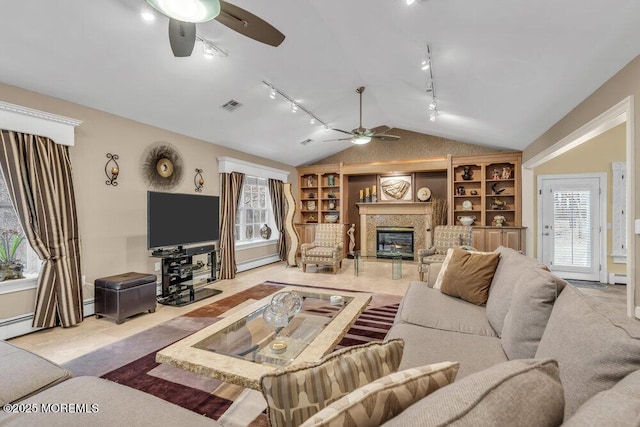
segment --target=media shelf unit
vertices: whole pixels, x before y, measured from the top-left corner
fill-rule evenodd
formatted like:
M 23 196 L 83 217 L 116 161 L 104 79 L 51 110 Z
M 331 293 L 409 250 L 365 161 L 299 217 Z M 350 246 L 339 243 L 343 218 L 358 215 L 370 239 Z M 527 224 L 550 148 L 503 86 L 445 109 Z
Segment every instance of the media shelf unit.
M 216 281 L 217 261 L 216 252 L 212 245 L 203 247 L 171 250 L 159 250 L 152 253 L 152 257 L 161 259 L 162 292 L 158 299 L 159 303 L 172 306 L 184 306 L 218 294 L 222 291 L 204 286 Z M 193 256 L 207 253 L 207 264 L 194 264 Z

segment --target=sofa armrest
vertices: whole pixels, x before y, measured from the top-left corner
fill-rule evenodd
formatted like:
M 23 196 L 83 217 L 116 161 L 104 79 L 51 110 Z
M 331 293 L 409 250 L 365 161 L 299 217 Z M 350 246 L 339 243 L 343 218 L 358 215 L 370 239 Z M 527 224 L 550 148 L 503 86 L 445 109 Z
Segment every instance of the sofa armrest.
M 315 247 L 316 245 L 313 243 L 303 243 L 301 246 L 301 253 L 302 255 L 306 254 L 306 251 Z

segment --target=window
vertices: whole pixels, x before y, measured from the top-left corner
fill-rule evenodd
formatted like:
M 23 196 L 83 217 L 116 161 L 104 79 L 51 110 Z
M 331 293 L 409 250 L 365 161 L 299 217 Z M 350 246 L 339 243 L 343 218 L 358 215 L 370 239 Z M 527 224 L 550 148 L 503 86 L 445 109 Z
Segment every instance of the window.
M 10 239 L 12 234 L 24 235 L 24 234 L 16 213 L 10 200 L 7 188 L 2 174 L 0 172 L 0 232 L 4 232 L 9 234 L 4 238 Z M 15 253 L 15 259 L 21 262 L 24 266 L 23 274 L 27 277 L 36 277 L 42 263 L 25 238 L 20 244 Z
M 244 242 L 261 241 L 265 240 L 261 235 L 260 230 L 266 223 L 272 231 L 269 240 L 277 239 L 278 235 L 273 218 L 271 202 L 269 192 L 267 179 L 246 175 L 244 180 L 243 187 L 236 217 L 236 225 L 235 234 L 236 242 Z

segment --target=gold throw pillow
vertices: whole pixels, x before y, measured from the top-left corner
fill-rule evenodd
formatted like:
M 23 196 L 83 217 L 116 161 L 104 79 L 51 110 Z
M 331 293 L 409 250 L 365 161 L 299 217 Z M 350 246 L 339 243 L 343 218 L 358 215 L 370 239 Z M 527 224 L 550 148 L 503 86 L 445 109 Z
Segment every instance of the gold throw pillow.
M 442 281 L 441 292 L 448 295 L 460 298 L 471 303 L 478 305 L 486 304 L 488 297 L 488 291 L 500 258 L 499 253 L 476 253 L 463 250 L 456 247 L 453 252 L 447 268 L 444 273 Z

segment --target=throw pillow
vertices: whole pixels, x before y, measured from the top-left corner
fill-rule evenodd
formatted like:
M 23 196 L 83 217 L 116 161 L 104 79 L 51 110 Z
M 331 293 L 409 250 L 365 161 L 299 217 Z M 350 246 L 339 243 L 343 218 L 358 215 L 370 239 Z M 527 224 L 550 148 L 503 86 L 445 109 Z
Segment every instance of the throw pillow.
M 504 320 L 501 339 L 501 344 L 505 353 L 510 360 L 532 358 L 534 357 L 539 343 L 542 337 L 558 294 L 558 287 L 556 277 L 550 272 L 540 269 L 525 269 L 516 283 L 509 310 Z
M 493 426 L 517 426 L 522 427 L 557 426 L 562 423 L 564 406 L 563 389 L 559 379 L 558 364 L 551 359 L 539 360 L 530 359 L 505 362 L 463 378 L 446 387 L 439 389 L 408 408 L 383 426 L 414 426 L 424 427 L 454 425 L 458 427 Z
M 499 261 L 500 255 L 496 253 L 485 254 L 473 252 L 468 252 L 456 247 L 453 252 L 447 268 L 443 275 L 441 292 L 451 296 L 458 297 L 464 300 L 477 305 L 481 305 L 487 302 L 489 287 Z
M 306 421 L 301 427 L 338 427 L 349 426 L 372 427 L 379 426 L 421 399 L 438 389 L 452 383 L 457 373 L 459 366 L 458 362 L 443 362 L 394 373 L 379 379 L 354 391 L 333 403 Z
M 627 318 L 622 310 L 618 311 L 607 305 L 590 297 L 573 286 L 567 284 L 555 304 L 536 353 L 536 358 L 552 358 L 558 361 L 560 368 L 560 376 L 565 392 L 565 418 L 572 416 L 586 401 L 600 392 L 609 389 L 629 374 L 640 369 L 640 322 L 636 319 Z
M 441 289 L 443 277 L 444 277 L 444 274 L 448 267 L 449 262 L 453 253 L 453 248 L 449 248 L 444 259 L 435 282 L 433 286 L 434 289 Z
M 262 392 L 268 404 L 268 418 L 272 426 L 286 427 L 299 425 L 328 405 L 360 387 L 396 371 L 401 361 L 404 345 L 402 338 L 385 342 L 371 342 L 363 345 L 345 348 L 332 353 L 315 363 L 290 366 L 265 375 L 260 380 Z

